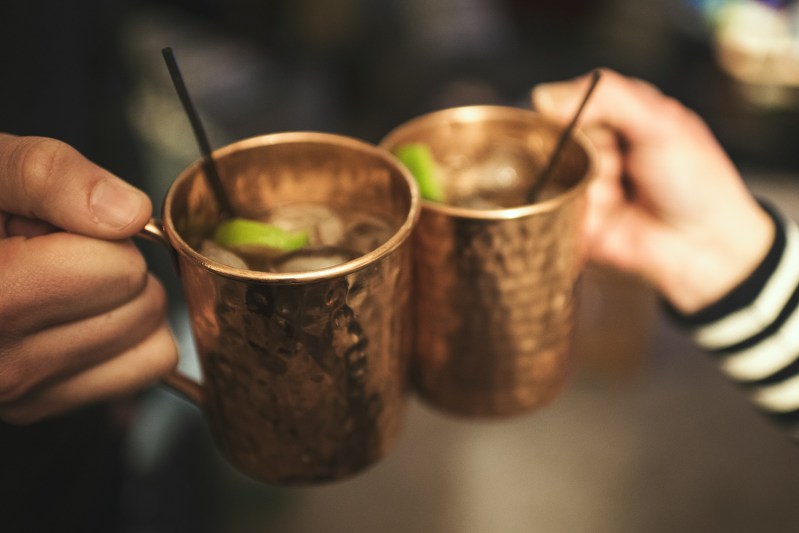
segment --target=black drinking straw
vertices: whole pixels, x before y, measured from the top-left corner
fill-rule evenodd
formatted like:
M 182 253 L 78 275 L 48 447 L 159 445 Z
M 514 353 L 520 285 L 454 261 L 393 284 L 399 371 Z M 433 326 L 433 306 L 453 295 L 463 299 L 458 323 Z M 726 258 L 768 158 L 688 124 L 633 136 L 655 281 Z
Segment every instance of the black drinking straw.
M 188 116 L 203 158 L 203 167 L 206 177 L 219 205 L 221 218 L 225 218 L 234 214 L 232 207 L 218 173 L 212 154 L 211 147 L 198 114 L 192 103 L 172 50 L 170 46 L 161 50 L 174 85 L 185 111 Z
M 542 190 L 548 183 L 554 168 L 566 143 L 569 139 L 582 112 L 588 100 L 596 86 L 601 76 L 600 70 L 593 71 L 590 84 L 575 114 L 568 125 L 562 132 L 546 166 L 542 170 L 528 195 L 528 203 L 534 203 Z

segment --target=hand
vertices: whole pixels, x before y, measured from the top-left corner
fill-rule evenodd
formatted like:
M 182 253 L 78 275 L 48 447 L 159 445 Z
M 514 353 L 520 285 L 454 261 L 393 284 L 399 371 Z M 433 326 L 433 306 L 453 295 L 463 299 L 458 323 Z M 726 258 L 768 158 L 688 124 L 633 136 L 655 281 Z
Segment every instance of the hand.
M 739 174 L 705 123 L 694 113 L 643 81 L 624 77 L 613 71 L 602 70 L 602 78 L 584 111 L 581 128 L 593 142 L 598 152 L 598 176 L 589 189 L 589 206 L 586 228 L 590 256 L 593 260 L 645 277 L 679 310 L 685 313 L 695 312 L 721 298 L 753 271 L 766 254 L 773 239 L 773 223 L 749 192 Z M 540 85 L 532 93 L 533 105 L 542 114 L 563 123 L 570 119 L 589 83 L 589 76 L 583 76 L 572 81 Z
M 159 379 L 176 365 L 176 347 L 165 320 L 165 293 L 158 281 L 148 274 L 144 259 L 127 239 L 143 227 L 152 211 L 148 196 L 87 160 L 70 146 L 51 139 L 0 135 L 0 419 L 14 423 L 28 423 L 93 402 L 130 393 Z

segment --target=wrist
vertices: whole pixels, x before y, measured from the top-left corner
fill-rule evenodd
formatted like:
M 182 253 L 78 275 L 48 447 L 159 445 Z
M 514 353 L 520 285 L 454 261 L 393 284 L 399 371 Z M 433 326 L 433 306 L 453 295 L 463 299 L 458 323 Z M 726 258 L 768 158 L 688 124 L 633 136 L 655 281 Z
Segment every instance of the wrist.
M 774 248 L 777 229 L 781 226 L 775 214 L 760 205 L 747 214 L 720 226 L 714 231 L 698 233 L 685 240 L 684 253 L 674 254 L 674 260 L 669 262 L 655 281 L 660 293 L 677 312 L 683 315 L 699 313 L 736 292 L 766 260 L 770 250 Z

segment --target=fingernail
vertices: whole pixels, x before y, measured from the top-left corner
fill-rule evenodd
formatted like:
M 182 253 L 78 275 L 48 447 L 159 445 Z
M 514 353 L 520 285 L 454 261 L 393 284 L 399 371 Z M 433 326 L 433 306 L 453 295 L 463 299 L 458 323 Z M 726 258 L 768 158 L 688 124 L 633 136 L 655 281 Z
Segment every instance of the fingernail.
M 144 194 L 136 189 L 118 180 L 105 178 L 96 184 L 90 196 L 89 206 L 96 222 L 106 225 L 114 229 L 122 230 L 129 226 L 140 214 L 144 200 Z

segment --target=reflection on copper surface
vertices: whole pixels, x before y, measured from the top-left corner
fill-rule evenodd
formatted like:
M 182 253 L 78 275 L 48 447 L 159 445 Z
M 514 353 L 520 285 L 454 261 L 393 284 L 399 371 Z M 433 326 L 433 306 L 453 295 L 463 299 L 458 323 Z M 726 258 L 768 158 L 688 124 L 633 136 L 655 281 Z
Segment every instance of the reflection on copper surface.
M 559 392 L 568 378 L 577 286 L 582 266 L 579 238 L 585 205 L 585 187 L 594 170 L 593 151 L 581 136 L 567 144 L 552 181 L 564 191 L 538 204 L 506 209 L 474 210 L 424 201 L 421 218 L 414 234 L 414 286 L 415 352 L 412 366 L 415 387 L 429 403 L 453 413 L 481 416 L 504 416 L 530 411 L 547 403 Z M 505 107 L 479 106 L 440 111 L 414 120 L 394 130 L 380 145 L 392 149 L 409 142 L 426 143 L 438 160 L 471 155 L 499 138 L 515 140 L 535 152 L 533 159 L 543 161 L 555 145 L 559 129 L 531 111 Z
M 204 377 L 201 386 L 174 376 L 168 381 L 201 404 L 218 447 L 231 462 L 250 477 L 270 483 L 307 483 L 333 480 L 353 474 L 383 458 L 398 437 L 407 400 L 406 379 L 410 347 L 410 234 L 418 214 L 418 194 L 410 176 L 381 150 L 352 139 L 324 134 L 288 133 L 248 139 L 216 151 L 215 158 L 238 214 L 252 216 L 278 202 L 311 201 L 366 211 L 382 217 L 397 229 L 391 238 L 377 249 L 348 263 L 316 271 L 297 273 L 254 272 L 222 265 L 199 255 L 193 247 L 218 220 L 218 210 L 196 163 L 182 173 L 166 196 L 164 211 L 164 231 L 170 244 L 176 249 L 196 346 Z

